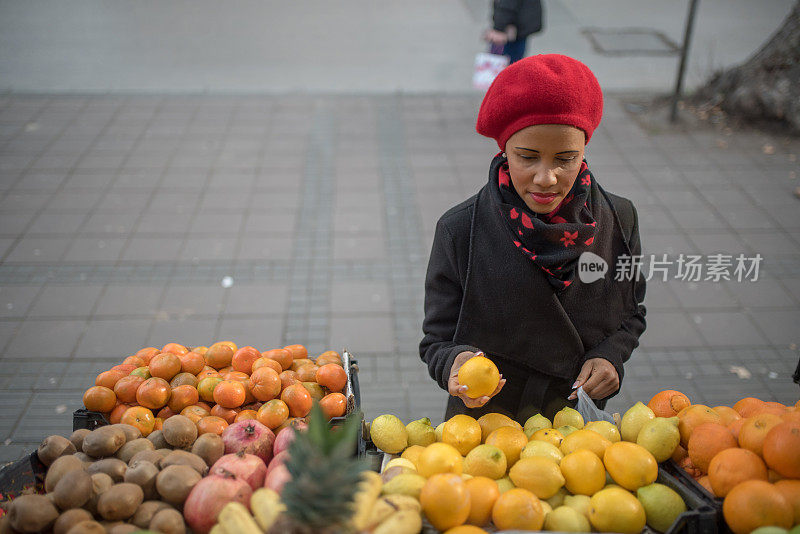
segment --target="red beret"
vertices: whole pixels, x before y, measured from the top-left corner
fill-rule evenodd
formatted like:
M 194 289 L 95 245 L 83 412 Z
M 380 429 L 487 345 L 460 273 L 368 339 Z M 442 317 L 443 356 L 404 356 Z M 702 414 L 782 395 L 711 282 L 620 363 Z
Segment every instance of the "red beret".
M 556 54 L 542 54 L 525 58 L 510 65 L 501 71 L 487 91 L 480 108 L 476 128 L 479 134 L 495 139 L 503 152 L 507 141 L 514 133 L 529 126 L 541 124 L 560 124 L 574 126 L 584 131 L 587 143 L 601 120 L 603 105 L 603 97 L 599 83 L 589 68 L 581 62 L 567 56 Z

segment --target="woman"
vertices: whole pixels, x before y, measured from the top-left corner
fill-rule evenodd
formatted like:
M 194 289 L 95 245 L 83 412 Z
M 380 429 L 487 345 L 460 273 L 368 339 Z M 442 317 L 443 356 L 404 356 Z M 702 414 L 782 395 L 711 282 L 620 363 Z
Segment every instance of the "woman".
M 522 422 L 539 411 L 548 417 L 574 401 L 579 386 L 601 406 L 619 390 L 624 367 L 645 328 L 644 279 L 638 276 L 618 276 L 616 265 L 641 253 L 637 216 L 631 201 L 606 192 L 595 180 L 583 158 L 585 147 L 602 116 L 602 93 L 596 78 L 583 63 L 565 56 L 552 54 L 528 57 L 502 70 L 486 94 L 479 112 L 476 131 L 496 140 L 501 151 L 491 162 L 488 182 L 477 194 L 446 212 L 438 221 L 426 278 L 425 315 L 420 353 L 432 376 L 449 394 L 445 419 L 462 412 L 476 417 L 489 412 L 502 412 Z M 477 355 L 485 355 L 498 366 L 502 380 L 492 395 L 471 399 L 457 377 L 461 364 Z M 605 275 L 596 281 L 583 275 L 600 270 L 604 261 L 608 265 Z

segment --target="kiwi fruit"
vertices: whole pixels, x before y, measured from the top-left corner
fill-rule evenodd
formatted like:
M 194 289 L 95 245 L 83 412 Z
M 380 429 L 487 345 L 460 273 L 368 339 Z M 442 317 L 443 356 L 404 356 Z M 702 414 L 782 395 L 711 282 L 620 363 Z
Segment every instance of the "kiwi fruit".
M 132 483 L 120 483 L 113 486 L 100 494 L 97 506 L 98 512 L 103 519 L 110 521 L 124 520 L 132 516 L 144 499 L 144 495 L 141 487 Z
M 185 501 L 194 486 L 201 480 L 202 476 L 194 469 L 190 466 L 186 465 L 171 465 L 163 469 L 158 475 L 156 479 L 156 489 L 163 500 L 169 503 L 180 507 Z
M 83 438 L 82 451 L 88 455 L 95 458 L 102 458 L 112 456 L 126 443 L 127 439 L 126 435 L 120 425 L 111 425 L 97 428 Z
M 127 470 L 124 476 L 124 482 L 133 483 L 138 485 L 142 488 L 145 499 L 150 499 L 157 498 L 158 494 L 156 490 L 156 478 L 159 473 L 159 468 L 151 462 L 140 460 L 130 465 Z
M 127 424 L 118 423 L 116 424 L 110 425 L 111 427 L 118 428 L 123 431 L 126 437 L 126 441 L 132 441 L 139 438 L 143 437 L 141 431 L 133 425 Z
M 9 507 L 8 514 L 10 526 L 17 531 L 25 533 L 32 533 L 49 528 L 58 518 L 59 513 L 55 505 L 45 495 L 21 495 L 12 501 Z
M 97 514 L 97 504 L 102 493 L 113 486 L 114 482 L 110 476 L 104 473 L 96 473 L 91 475 L 92 481 L 92 495 L 84 506 L 84 508 L 90 511 L 93 515 Z
M 144 438 L 136 438 L 138 439 L 131 440 L 127 442 L 116 452 L 115 457 L 129 464 L 132 457 L 139 452 L 149 450 L 154 450 L 155 448 L 152 442 Z
M 161 462 L 160 467 L 163 469 L 172 465 L 187 465 L 196 470 L 199 474 L 204 476 L 208 472 L 208 467 L 203 459 L 198 455 L 182 450 L 172 450 Z
M 210 467 L 225 454 L 225 445 L 220 435 L 212 433 L 205 433 L 197 438 L 192 447 L 191 452 L 203 459 L 208 467 Z
M 108 534 L 131 534 L 140 530 L 137 526 L 131 524 L 125 523 L 121 523 L 110 528 L 106 526 Z
M 148 435 L 147 438 L 149 440 L 154 444 L 154 449 L 171 449 L 171 447 L 166 440 L 162 430 L 155 430 Z
M 131 465 L 137 461 L 144 460 L 152 463 L 159 467 L 161 460 L 166 456 L 160 452 L 156 450 L 144 450 L 138 452 L 132 456 L 128 462 L 129 465 Z
M 174 447 L 182 449 L 191 446 L 197 438 L 198 429 L 195 423 L 187 417 L 182 415 L 173 415 L 163 422 L 162 432 L 166 441 Z
M 93 462 L 97 459 L 91 457 L 84 453 L 80 451 L 72 455 L 78 458 L 83 462 L 86 464 L 88 464 Z
M 106 534 L 106 530 L 104 526 L 98 522 L 93 520 L 84 521 L 73 526 L 66 534 Z
M 84 470 L 84 463 L 80 459 L 73 455 L 68 455 L 59 457 L 50 465 L 45 478 L 45 491 L 48 493 L 52 492 L 61 478 L 67 473 L 74 470 Z
M 164 534 L 185 534 L 186 528 L 182 514 L 176 510 L 170 509 L 165 509 L 157 512 L 153 517 L 149 525 L 149 529 L 153 531 L 160 532 Z
M 75 508 L 63 512 L 57 519 L 53 527 L 53 534 L 66 534 L 72 526 L 84 521 L 91 521 L 93 518 L 91 513 L 84 509 L 79 508 Z
M 49 466 L 59 457 L 65 455 L 71 455 L 77 452 L 76 448 L 70 440 L 60 435 L 51 435 L 44 439 L 37 450 L 37 455 L 39 459 L 44 465 Z
M 145 501 L 139 506 L 134 514 L 130 519 L 130 522 L 140 528 L 145 529 L 149 527 L 152 517 L 160 510 L 172 508 L 169 504 L 159 500 L 148 500 L 150 501 Z
M 78 452 L 82 452 L 82 446 L 85 436 L 89 434 L 91 430 L 83 428 L 74 431 L 71 435 L 69 439 L 72 443 Z
M 93 486 L 91 476 L 87 471 L 81 469 L 68 472 L 62 477 L 56 485 L 53 494 L 53 500 L 60 510 L 67 510 L 81 507 L 92 497 Z
M 122 482 L 124 478 L 127 468 L 127 464 L 118 458 L 105 458 L 94 462 L 87 467 L 87 471 L 91 474 L 100 473 L 105 473 L 111 477 L 115 483 Z

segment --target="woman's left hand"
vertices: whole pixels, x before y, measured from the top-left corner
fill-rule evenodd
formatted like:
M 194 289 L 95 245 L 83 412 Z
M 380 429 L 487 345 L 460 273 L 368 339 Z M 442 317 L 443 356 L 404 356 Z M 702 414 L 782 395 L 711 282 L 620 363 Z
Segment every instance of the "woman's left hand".
M 608 360 L 601 358 L 594 358 L 586 361 L 583 366 L 572 388 L 576 389 L 582 386 L 585 392 L 593 399 L 601 399 L 606 397 L 616 391 L 620 386 L 619 376 L 615 368 Z M 575 390 L 567 399 L 572 400 L 577 399 L 577 392 Z

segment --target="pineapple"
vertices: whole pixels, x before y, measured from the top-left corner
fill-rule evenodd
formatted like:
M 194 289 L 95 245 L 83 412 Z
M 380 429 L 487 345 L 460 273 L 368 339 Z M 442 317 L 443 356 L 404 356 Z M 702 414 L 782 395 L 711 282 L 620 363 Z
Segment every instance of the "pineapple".
M 269 532 L 301 534 L 334 534 L 350 532 L 349 522 L 353 513 L 353 501 L 362 473 L 367 467 L 366 463 L 353 455 L 357 434 L 361 429 L 361 417 L 359 412 L 350 415 L 341 427 L 333 430 L 326 420 L 319 405 L 315 402 L 311 412 L 307 431 L 298 433 L 289 448 L 289 458 L 285 464 L 292 477 L 283 487 L 281 498 L 287 510 Z

